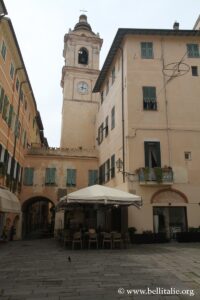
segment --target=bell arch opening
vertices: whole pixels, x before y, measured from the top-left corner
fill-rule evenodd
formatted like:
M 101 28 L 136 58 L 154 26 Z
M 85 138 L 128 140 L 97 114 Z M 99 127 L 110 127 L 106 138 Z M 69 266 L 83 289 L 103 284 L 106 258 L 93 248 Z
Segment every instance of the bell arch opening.
M 88 63 L 88 57 L 89 59 L 88 50 L 85 48 L 80 48 L 78 52 L 78 63 L 81 64 L 87 65 Z

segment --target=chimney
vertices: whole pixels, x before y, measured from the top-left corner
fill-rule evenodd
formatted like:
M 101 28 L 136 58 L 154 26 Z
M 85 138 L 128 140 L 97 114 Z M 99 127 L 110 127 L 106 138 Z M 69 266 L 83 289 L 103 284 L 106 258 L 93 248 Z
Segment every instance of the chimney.
M 179 30 L 179 23 L 175 21 L 173 25 L 173 29 L 175 30 Z

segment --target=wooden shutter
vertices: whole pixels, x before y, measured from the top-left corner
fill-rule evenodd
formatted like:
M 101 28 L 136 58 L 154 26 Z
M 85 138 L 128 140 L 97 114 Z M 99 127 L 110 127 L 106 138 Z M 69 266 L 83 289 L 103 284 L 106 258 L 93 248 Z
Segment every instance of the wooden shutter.
M 111 111 L 111 128 L 112 130 L 115 126 L 115 106 L 114 106 Z
M 50 168 L 49 171 L 50 169 L 49 174 L 50 178 L 50 182 L 48 183 L 53 184 L 55 183 L 55 179 L 56 169 L 54 168 Z
M 14 106 L 10 105 L 9 115 L 8 120 L 8 125 L 10 128 L 12 121 L 13 111 L 13 107 Z
M 46 168 L 45 177 L 45 184 L 49 184 L 50 182 L 50 169 L 48 168 Z
M 98 171 L 96 170 L 89 170 L 88 173 L 88 186 L 90 186 L 96 184 L 98 179 Z
M 4 94 L 4 90 L 1 86 L 0 89 L 0 112 L 2 112 L 3 104 Z
M 111 156 L 111 178 L 114 178 L 115 176 L 115 154 Z
M 67 186 L 76 186 L 76 169 L 67 169 Z

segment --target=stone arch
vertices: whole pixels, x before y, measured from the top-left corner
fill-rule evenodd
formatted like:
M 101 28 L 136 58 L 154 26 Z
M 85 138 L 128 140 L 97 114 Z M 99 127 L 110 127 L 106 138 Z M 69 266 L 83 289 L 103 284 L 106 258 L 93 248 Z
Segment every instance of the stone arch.
M 41 196 L 36 196 L 28 198 L 26 201 L 23 202 L 22 207 L 23 218 L 22 219 L 22 232 L 23 238 L 40 238 L 50 236 L 54 235 L 53 234 L 54 225 L 55 211 L 55 205 L 53 201 L 47 197 Z
M 167 189 L 158 190 L 160 191 L 155 192 L 151 198 L 151 204 L 158 203 L 176 203 L 174 204 L 183 203 L 188 203 L 188 200 L 185 194 L 178 190 L 170 188 L 165 188 Z

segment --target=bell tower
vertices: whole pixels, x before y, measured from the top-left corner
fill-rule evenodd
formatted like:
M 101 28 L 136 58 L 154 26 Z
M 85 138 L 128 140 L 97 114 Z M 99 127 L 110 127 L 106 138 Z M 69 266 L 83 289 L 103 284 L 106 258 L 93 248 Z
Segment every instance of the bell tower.
M 99 72 L 99 54 L 103 40 L 99 36 L 93 32 L 90 25 L 87 21 L 87 16 L 82 14 L 79 18 L 79 22 L 75 25 L 74 29 L 69 31 L 64 38 L 64 46 L 63 55 L 65 60 L 65 64 L 62 70 L 62 74 L 61 85 L 63 89 L 62 123 L 61 134 L 61 139 L 60 148 L 76 148 L 80 147 L 90 149 L 94 148 L 95 144 L 95 117 L 97 110 L 97 94 L 91 94 Z

